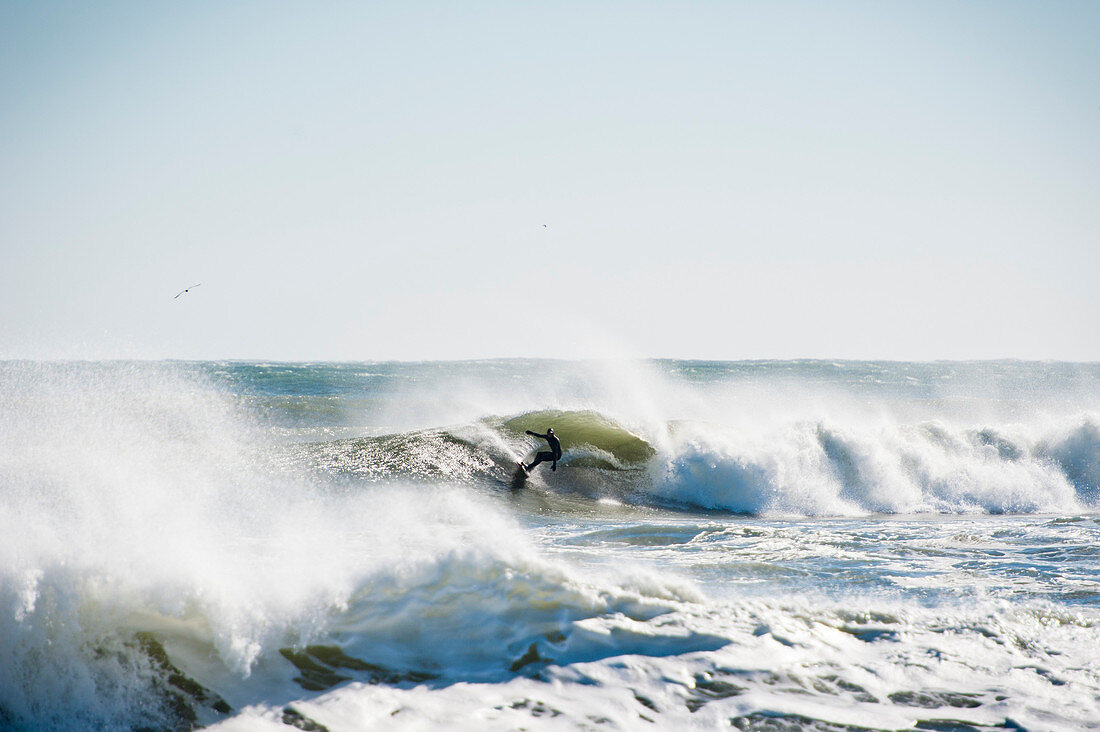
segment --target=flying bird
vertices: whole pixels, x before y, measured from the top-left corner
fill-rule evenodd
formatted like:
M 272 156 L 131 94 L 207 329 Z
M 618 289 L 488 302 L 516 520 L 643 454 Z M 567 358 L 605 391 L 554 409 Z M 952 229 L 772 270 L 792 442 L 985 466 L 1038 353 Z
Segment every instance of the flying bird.
M 177 299 L 183 294 L 188 293 L 192 289 L 201 285 L 203 283 L 197 283 L 181 291 L 175 295 L 173 299 Z

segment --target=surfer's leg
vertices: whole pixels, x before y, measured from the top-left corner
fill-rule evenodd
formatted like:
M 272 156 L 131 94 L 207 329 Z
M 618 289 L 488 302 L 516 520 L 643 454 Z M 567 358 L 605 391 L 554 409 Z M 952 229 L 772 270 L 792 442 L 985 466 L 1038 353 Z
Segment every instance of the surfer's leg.
M 553 460 L 553 455 L 549 452 L 538 452 L 534 459 L 526 468 L 527 472 L 529 472 L 538 464 L 545 461 Z

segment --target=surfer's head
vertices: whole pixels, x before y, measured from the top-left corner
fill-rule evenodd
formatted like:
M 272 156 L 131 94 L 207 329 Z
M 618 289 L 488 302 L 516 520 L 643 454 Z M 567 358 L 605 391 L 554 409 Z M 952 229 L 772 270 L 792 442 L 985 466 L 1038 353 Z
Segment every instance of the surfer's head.
M 548 434 L 554 434 L 554 432 L 553 428 L 548 428 Z

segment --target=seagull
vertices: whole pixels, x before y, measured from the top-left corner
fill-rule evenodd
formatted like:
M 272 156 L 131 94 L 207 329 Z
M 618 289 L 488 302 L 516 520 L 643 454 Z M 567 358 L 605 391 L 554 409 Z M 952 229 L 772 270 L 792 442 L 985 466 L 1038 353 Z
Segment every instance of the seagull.
M 177 299 L 183 294 L 188 293 L 192 289 L 201 285 L 203 283 L 197 283 L 181 291 L 175 295 L 173 299 Z

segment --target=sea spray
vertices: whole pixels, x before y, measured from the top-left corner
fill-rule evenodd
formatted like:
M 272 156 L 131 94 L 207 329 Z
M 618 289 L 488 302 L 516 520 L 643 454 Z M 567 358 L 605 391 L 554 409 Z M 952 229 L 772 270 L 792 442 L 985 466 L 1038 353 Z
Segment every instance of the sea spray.
M 1094 727 L 1100 719 L 1096 638 L 1100 525 L 1095 521 L 1100 370 L 1090 365 L 657 362 L 631 365 L 495 361 L 456 364 L 0 363 L 0 726 L 13 729 L 172 728 L 208 724 L 253 730 L 286 723 L 351 731 L 374 719 L 379 726 L 421 728 L 430 723 L 467 727 L 751 728 L 772 723 L 826 730 L 842 724 L 888 729 L 958 725 L 1066 730 Z M 520 427 L 569 425 L 570 444 L 557 471 L 538 469 L 521 489 L 511 482 L 516 454 L 532 447 Z
M 1003 427 L 965 427 L 938 422 L 911 424 L 794 422 L 774 431 L 742 430 L 679 422 L 651 470 L 649 493 L 670 503 L 753 514 L 848 515 L 863 513 L 1022 513 L 1081 510 L 1092 503 L 1100 476 L 1089 473 L 1094 464 L 1082 459 L 1100 446 L 1080 437 L 1090 424 L 1088 417 L 1071 417 L 1059 424 Z M 1067 427 L 1084 420 L 1084 428 Z
M 443 485 L 350 491 L 276 460 L 239 400 L 193 369 L 158 365 L 16 364 L 5 371 L 4 445 L 0 465 L 5 491 L 0 518 L 0 601 L 6 610 L 0 623 L 0 708 L 14 727 L 171 726 L 181 719 L 214 720 L 222 702 L 236 707 L 281 684 L 302 690 L 287 674 L 286 652 L 340 643 L 362 663 L 393 669 L 397 679 L 419 676 L 501 678 L 538 642 L 557 643 L 563 655 L 598 656 L 570 632 L 574 622 L 611 613 L 645 622 L 691 591 L 657 581 L 656 596 L 574 577 L 561 566 L 540 558 L 513 521 L 475 493 Z M 700 648 L 700 641 L 687 638 L 683 648 Z M 170 684 L 179 678 L 189 697 Z
M 484 418 L 473 423 L 366 438 L 308 443 L 293 449 L 294 459 L 326 473 L 372 481 L 437 480 L 468 482 L 491 491 L 507 483 L 517 461 L 538 447 L 523 439 L 522 430 L 555 423 L 566 453 L 556 474 L 538 473 L 538 480 L 559 494 L 577 493 L 645 505 L 710 509 L 742 514 L 837 515 L 916 513 L 1026 513 L 1085 510 L 1096 505 L 1100 473 L 1100 435 L 1090 414 L 1069 415 L 1056 420 L 1026 424 L 958 424 L 942 420 L 910 423 L 887 418 L 769 421 L 756 427 L 684 420 L 631 425 L 595 411 L 539 410 L 516 415 Z

